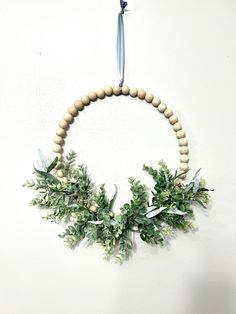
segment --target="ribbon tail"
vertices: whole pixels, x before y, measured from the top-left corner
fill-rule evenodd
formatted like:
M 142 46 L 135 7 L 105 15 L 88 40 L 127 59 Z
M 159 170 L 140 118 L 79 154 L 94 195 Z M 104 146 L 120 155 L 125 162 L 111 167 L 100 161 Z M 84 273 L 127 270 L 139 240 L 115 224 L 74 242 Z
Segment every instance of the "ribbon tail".
M 124 24 L 123 17 L 122 13 L 119 13 L 118 15 L 118 19 L 117 38 L 117 67 L 119 79 L 119 86 L 122 87 L 124 82 L 124 78 L 125 62 L 125 47 L 124 28 Z

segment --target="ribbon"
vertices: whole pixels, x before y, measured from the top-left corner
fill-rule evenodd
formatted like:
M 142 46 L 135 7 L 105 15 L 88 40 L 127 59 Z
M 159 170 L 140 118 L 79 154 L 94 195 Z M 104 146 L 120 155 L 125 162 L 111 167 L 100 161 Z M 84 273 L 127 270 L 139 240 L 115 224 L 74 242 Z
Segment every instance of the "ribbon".
M 121 11 L 119 12 L 118 17 L 117 37 L 117 68 L 119 80 L 119 87 L 122 87 L 124 82 L 125 62 L 125 43 L 124 30 L 124 26 L 123 15 L 125 11 L 125 7 L 129 4 L 126 1 L 120 0 Z

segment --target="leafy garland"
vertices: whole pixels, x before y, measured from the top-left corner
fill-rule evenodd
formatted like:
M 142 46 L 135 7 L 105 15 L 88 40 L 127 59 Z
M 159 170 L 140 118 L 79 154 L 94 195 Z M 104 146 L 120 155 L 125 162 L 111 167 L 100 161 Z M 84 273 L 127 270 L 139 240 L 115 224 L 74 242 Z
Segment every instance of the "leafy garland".
M 120 214 L 114 215 L 112 209 L 116 194 L 109 200 L 107 196 L 104 184 L 97 189 L 92 182 L 85 165 L 75 165 L 76 153 L 72 151 L 66 158 L 62 169 L 68 181 L 66 183 L 59 180 L 54 174 L 54 170 L 58 161 L 57 157 L 44 171 L 34 168 L 35 180 L 26 181 L 23 186 L 32 188 L 39 193 L 31 201 L 30 205 L 39 207 L 47 210 L 46 219 L 56 223 L 64 221 L 70 224 L 59 237 L 63 238 L 68 246 L 72 248 L 84 239 L 90 244 L 101 243 L 106 258 L 113 256 L 120 262 L 129 257 L 134 246 L 130 236 L 131 231 L 137 231 L 140 235 L 141 239 L 147 243 L 163 245 L 175 234 L 176 230 L 181 230 L 185 232 L 191 231 L 196 228 L 192 222 L 194 218 L 193 207 L 196 202 L 206 209 L 209 199 L 208 190 L 205 186 L 205 181 L 197 176 L 198 171 L 190 182 L 185 184 L 179 179 L 180 175 L 176 173 L 172 175 L 164 162 L 160 161 L 158 170 L 144 164 L 143 168 L 153 179 L 155 184 L 152 193 L 151 203 L 149 203 L 147 189 L 145 185 L 131 177 L 129 181 L 132 198 L 130 202 L 123 205 L 120 210 Z

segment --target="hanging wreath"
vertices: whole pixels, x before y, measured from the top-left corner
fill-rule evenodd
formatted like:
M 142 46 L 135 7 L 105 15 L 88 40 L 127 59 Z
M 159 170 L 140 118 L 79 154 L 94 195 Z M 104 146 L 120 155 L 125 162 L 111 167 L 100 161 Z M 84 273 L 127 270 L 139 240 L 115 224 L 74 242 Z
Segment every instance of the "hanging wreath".
M 67 222 L 68 226 L 60 236 L 64 239 L 67 245 L 72 248 L 85 239 L 88 244 L 100 243 L 103 248 L 106 259 L 113 256 L 119 261 L 126 259 L 132 252 L 133 244 L 131 237 L 131 232 L 137 232 L 142 240 L 150 244 L 165 245 L 170 238 L 174 236 L 177 230 L 181 230 L 185 232 L 192 231 L 197 227 L 193 224 L 194 214 L 194 206 L 198 204 L 205 208 L 209 201 L 209 191 L 206 187 L 203 179 L 198 177 L 198 170 L 192 180 L 185 182 L 185 176 L 189 169 L 188 144 L 185 133 L 176 116 L 159 98 L 147 93 L 142 89 L 131 88 L 124 86 L 118 86 L 112 87 L 108 86 L 91 92 L 75 102 L 68 110 L 59 124 L 54 141 L 53 151 L 57 155 L 51 164 L 47 163 L 44 158 L 40 169 L 34 168 L 35 179 L 26 181 L 24 185 L 37 191 L 37 195 L 31 200 L 31 205 L 47 210 L 45 219 L 55 223 Z M 144 164 L 143 169 L 153 178 L 154 186 L 151 192 L 151 200 L 146 186 L 132 177 L 128 179 L 132 196 L 131 201 L 121 206 L 119 215 L 114 213 L 113 208 L 117 192 L 117 187 L 112 198 L 108 199 L 104 183 L 98 187 L 92 181 L 85 165 L 76 165 L 76 153 L 72 151 L 64 159 L 62 154 L 64 141 L 69 125 L 83 108 L 96 100 L 113 95 L 122 95 L 136 97 L 149 103 L 167 118 L 175 133 L 179 144 L 180 161 L 179 170 L 172 175 L 164 161 L 160 161 L 158 170 Z

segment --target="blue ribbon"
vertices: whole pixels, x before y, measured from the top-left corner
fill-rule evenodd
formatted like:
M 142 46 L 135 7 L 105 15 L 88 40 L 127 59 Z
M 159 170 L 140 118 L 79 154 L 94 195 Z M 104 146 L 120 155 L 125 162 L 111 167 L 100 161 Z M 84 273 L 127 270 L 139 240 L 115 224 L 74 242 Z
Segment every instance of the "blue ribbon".
M 125 43 L 124 30 L 124 26 L 123 15 L 125 11 L 125 7 L 129 4 L 126 1 L 120 0 L 121 11 L 119 12 L 118 17 L 117 37 L 117 67 L 119 79 L 119 87 L 122 87 L 124 82 L 125 62 Z

